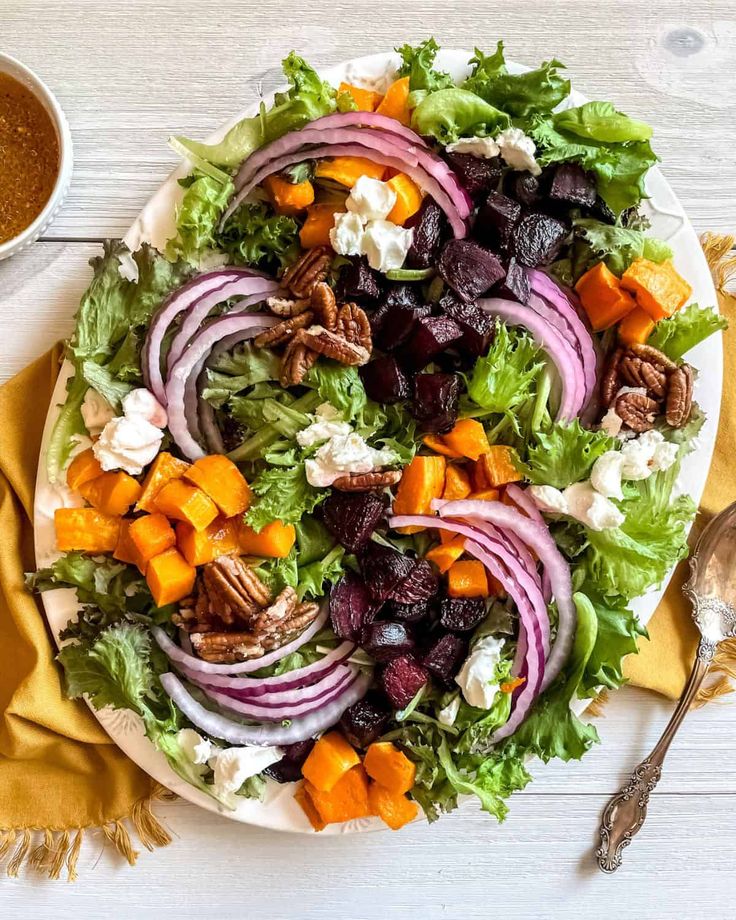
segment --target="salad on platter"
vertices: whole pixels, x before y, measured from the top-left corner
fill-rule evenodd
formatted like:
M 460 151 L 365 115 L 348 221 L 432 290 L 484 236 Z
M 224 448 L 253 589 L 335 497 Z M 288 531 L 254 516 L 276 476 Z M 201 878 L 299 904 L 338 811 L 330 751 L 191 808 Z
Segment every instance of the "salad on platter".
M 66 356 L 73 370 L 44 457 L 48 477 L 65 495 L 54 515 L 57 559 L 27 578 L 32 590 L 75 589 L 80 609 L 61 634 L 66 693 L 99 708 L 132 710 L 173 771 L 228 810 L 277 782 L 289 787 L 313 828 L 375 816 L 396 830 L 423 813 L 430 822 L 468 796 L 501 821 L 510 795 L 530 782 L 529 758 L 577 760 L 598 740 L 596 729 L 579 716 L 586 699 L 623 684 L 622 662 L 644 634 L 630 601 L 663 582 L 686 550 L 695 505 L 677 484 L 681 460 L 693 448 L 704 417 L 692 396 L 697 370 L 686 361 L 687 351 L 725 325 L 715 309 L 695 304 L 667 243 L 647 233 L 645 175 L 655 163 L 650 127 L 597 100 L 574 106 L 563 65 L 555 59 L 523 73 L 510 73 L 501 41 L 491 54 L 476 50 L 460 83 L 435 66 L 436 42 L 397 48 L 396 66 L 381 78 L 330 86 L 295 52 L 282 62 L 289 87 L 213 145 L 174 137 L 170 144 L 189 161 L 172 237 L 162 249 L 107 242 L 77 313 Z

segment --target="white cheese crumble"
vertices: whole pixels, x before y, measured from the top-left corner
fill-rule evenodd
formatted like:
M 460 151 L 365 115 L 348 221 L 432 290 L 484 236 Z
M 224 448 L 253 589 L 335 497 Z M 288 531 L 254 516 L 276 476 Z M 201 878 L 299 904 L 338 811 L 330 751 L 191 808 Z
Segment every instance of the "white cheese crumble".
M 86 392 L 81 407 L 81 413 L 86 429 L 91 436 L 99 434 L 107 423 L 115 416 L 115 411 L 99 392 L 90 387 Z
M 447 145 L 446 150 L 452 153 L 469 154 L 481 158 L 493 158 L 499 155 L 500 149 L 495 140 L 489 137 L 461 137 L 455 142 Z
M 541 172 L 541 168 L 535 159 L 536 147 L 534 140 L 520 129 L 512 127 L 504 130 L 494 139 L 500 150 L 500 154 L 506 164 L 515 170 L 525 170 L 537 177 Z
M 569 511 L 567 502 L 561 490 L 549 485 L 531 485 L 527 491 L 531 496 L 539 510 L 546 513 L 567 515 Z
M 180 730 L 177 735 L 177 741 L 184 755 L 195 765 L 204 765 L 213 756 L 215 749 L 211 741 L 203 737 L 196 731 L 192 729 L 186 728 Z
M 336 253 L 346 256 L 362 255 L 364 228 L 363 223 L 358 213 L 348 212 L 335 214 L 334 225 L 329 234 L 330 242 Z
M 363 235 L 362 250 L 371 268 L 383 272 L 398 269 L 402 267 L 413 240 L 413 230 L 404 228 L 385 220 L 372 220 L 367 225 Z
M 612 501 L 595 490 L 589 480 L 568 486 L 563 493 L 568 506 L 568 514 L 592 530 L 599 531 L 620 526 L 625 520 L 624 514 L 614 505 Z
M 348 423 L 341 421 L 334 421 L 322 418 L 319 418 L 306 428 L 298 432 L 296 436 L 297 443 L 304 448 L 308 448 L 327 441 L 336 436 L 341 435 L 347 435 L 352 433 L 352 428 Z
M 396 203 L 397 195 L 394 189 L 386 182 L 364 175 L 357 179 L 346 201 L 347 210 L 359 216 L 363 223 L 373 220 L 382 220 L 386 219 Z
M 476 643 L 455 679 L 460 688 L 465 699 L 468 704 L 477 708 L 489 710 L 500 687 L 496 678 L 497 667 L 500 661 L 504 643 L 504 639 L 497 639 L 492 636 L 488 636 L 481 639 Z
M 457 717 L 461 702 L 460 695 L 458 694 L 451 699 L 449 703 L 438 712 L 438 721 L 442 724 L 451 727 L 454 723 Z
M 591 470 L 590 481 L 593 487 L 601 494 L 607 498 L 623 499 L 622 483 L 624 464 L 624 457 L 622 451 L 612 450 L 606 452 L 596 459 Z
M 209 764 L 214 770 L 214 786 L 217 791 L 224 794 L 237 792 L 246 780 L 262 771 L 282 758 L 283 754 L 282 750 L 276 746 L 260 747 L 253 746 L 249 747 L 232 747 L 219 752 L 209 760 Z
M 142 418 L 116 417 L 107 423 L 99 438 L 93 445 L 93 452 L 104 471 L 122 469 L 132 475 L 138 475 L 158 454 L 163 437 L 163 431 Z
M 334 435 L 319 448 L 314 457 L 305 461 L 306 478 L 311 485 L 320 488 L 329 487 L 340 476 L 374 471 L 396 462 L 396 455 L 389 449 L 374 449 L 358 434 L 348 428 L 350 433 L 342 433 Z
M 142 418 L 158 428 L 165 428 L 168 422 L 167 412 L 152 393 L 147 388 L 138 388 L 133 390 L 124 397 L 122 403 L 123 415 L 128 418 Z

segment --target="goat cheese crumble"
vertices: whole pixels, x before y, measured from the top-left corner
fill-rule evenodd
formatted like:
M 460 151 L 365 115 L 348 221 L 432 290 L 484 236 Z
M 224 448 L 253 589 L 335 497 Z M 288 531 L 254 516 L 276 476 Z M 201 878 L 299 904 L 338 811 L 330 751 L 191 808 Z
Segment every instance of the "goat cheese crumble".
M 282 758 L 283 753 L 280 748 L 273 746 L 262 747 L 253 746 L 249 747 L 233 747 L 220 751 L 208 761 L 214 772 L 214 786 L 217 792 L 221 794 L 236 793 L 246 780 L 258 774 Z
M 455 679 L 456 683 L 460 686 L 464 698 L 469 705 L 486 710 L 491 708 L 495 697 L 499 689 L 499 684 L 496 679 L 496 671 L 501 659 L 504 640 L 488 636 L 481 639 L 476 643 Z
M 167 423 L 166 411 L 148 390 L 142 388 L 131 391 L 123 400 L 123 415 L 119 417 L 112 417 L 106 423 L 93 447 L 94 454 L 104 471 L 121 469 L 132 475 L 139 475 L 158 453 L 163 439 L 163 429 Z

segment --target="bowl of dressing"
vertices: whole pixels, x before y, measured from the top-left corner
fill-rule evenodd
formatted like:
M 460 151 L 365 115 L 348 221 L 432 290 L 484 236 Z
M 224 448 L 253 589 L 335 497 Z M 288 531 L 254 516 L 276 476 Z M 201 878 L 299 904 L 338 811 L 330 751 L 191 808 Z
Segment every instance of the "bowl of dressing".
M 26 247 L 44 233 L 60 208 L 70 184 L 73 157 L 71 133 L 65 116 L 56 98 L 44 82 L 27 67 L 11 56 L 0 53 L 0 261 Z

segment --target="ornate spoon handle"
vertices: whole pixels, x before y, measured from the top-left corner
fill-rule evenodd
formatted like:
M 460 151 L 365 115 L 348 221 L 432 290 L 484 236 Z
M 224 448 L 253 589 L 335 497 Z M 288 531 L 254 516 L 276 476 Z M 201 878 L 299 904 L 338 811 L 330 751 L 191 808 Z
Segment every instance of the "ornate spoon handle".
M 715 652 L 715 645 L 702 638 L 692 671 L 675 710 L 660 739 L 650 755 L 634 769 L 625 787 L 611 798 L 603 812 L 600 830 L 601 843 L 596 853 L 599 868 L 606 873 L 614 872 L 622 863 L 622 851 L 639 831 L 645 821 L 650 794 L 660 779 L 665 756 L 707 673 Z

